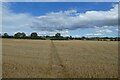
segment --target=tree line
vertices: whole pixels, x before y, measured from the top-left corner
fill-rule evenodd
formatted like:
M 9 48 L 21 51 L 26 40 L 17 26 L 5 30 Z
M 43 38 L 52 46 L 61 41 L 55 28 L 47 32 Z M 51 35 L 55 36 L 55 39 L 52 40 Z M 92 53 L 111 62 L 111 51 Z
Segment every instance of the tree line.
M 37 36 L 39 35 L 35 32 L 31 33 L 29 36 L 25 36 L 27 35 L 23 32 L 20 32 L 16 33 L 12 36 L 8 35 L 8 33 L 4 33 L 4 34 L 0 36 L 3 38 L 9 38 L 22 39 L 32 39 L 45 40 L 91 40 L 104 41 L 109 41 L 107 40 L 112 41 L 120 41 L 120 37 L 91 37 L 89 38 L 84 36 L 82 37 L 74 37 L 70 36 L 66 37 L 61 36 L 61 34 L 59 33 L 57 33 L 53 36 Z

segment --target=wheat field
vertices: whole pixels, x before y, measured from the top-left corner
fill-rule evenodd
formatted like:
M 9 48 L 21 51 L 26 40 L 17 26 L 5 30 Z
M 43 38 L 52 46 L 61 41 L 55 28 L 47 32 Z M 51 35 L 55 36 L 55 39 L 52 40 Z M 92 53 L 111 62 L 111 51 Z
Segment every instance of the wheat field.
M 116 41 L 87 41 L 73 40 L 64 41 L 39 40 L 32 40 L 12 39 L 2 39 L 2 63 L 3 61 L 2 68 L 2 76 L 5 78 L 117 78 L 118 76 L 118 42 Z

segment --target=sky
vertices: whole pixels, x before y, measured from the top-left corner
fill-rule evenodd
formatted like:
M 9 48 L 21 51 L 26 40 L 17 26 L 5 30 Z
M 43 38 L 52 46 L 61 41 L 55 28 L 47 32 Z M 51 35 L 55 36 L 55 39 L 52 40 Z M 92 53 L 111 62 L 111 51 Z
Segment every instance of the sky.
M 50 35 L 50 36 L 54 35 L 58 32 L 62 34 L 62 36 L 67 36 L 80 37 L 84 36 L 89 37 L 117 37 L 118 35 L 118 4 L 114 2 L 3 2 L 2 7 L 2 33 L 7 33 L 11 35 L 15 34 L 17 32 L 23 32 L 27 34 L 28 35 L 33 32 L 37 32 L 39 36 L 40 35 Z

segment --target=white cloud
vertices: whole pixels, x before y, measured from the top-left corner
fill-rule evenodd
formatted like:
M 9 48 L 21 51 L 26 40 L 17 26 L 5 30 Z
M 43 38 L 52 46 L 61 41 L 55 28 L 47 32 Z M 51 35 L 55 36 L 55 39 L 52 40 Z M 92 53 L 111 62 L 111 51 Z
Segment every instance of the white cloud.
M 100 33 L 88 33 L 88 34 L 76 35 L 73 37 L 84 37 L 82 36 L 89 37 L 94 37 L 98 36 L 96 37 L 104 36 L 104 34 Z
M 9 8 L 10 4 L 8 3 L 4 3 L 4 5 L 2 5 L 2 28 L 3 32 L 8 32 L 12 34 L 15 32 L 22 31 L 23 32 L 32 31 L 32 30 L 29 26 L 32 21 L 33 19 L 34 21 L 34 17 L 26 13 L 22 13 L 18 14 L 12 12 Z
M 14 32 L 18 31 L 27 32 L 27 31 L 32 32 L 34 31 L 39 32 L 39 31 L 41 32 L 39 33 L 44 35 L 44 33 L 47 34 L 52 35 L 56 33 L 57 32 L 61 32 L 63 36 L 68 36 L 68 30 L 72 30 L 80 28 L 80 29 L 85 28 L 94 28 L 94 26 L 98 26 L 97 27 L 96 29 L 98 33 L 107 32 L 113 32 L 110 29 L 104 28 L 105 26 L 109 27 L 112 26 L 116 26 L 118 23 L 117 19 L 118 17 L 118 5 L 117 5 L 112 9 L 111 9 L 108 11 L 88 11 L 85 13 L 80 13 L 76 10 L 71 10 L 55 12 L 48 13 L 45 15 L 40 16 L 36 17 L 33 16 L 29 14 L 25 13 L 20 13 L 18 14 L 11 11 L 10 11 L 8 7 L 3 7 L 3 16 L 2 14 L 3 20 L 2 18 L 3 24 L 3 31 L 6 32 Z
M 100 36 L 104 34 L 98 33 L 94 33 L 96 34 L 91 33 L 90 34 L 86 34 L 83 36 L 91 37 L 89 36 L 93 37 L 96 36 Z
M 113 27 L 109 26 L 97 27 L 95 25 L 95 29 L 96 33 L 102 33 L 103 34 L 108 33 L 112 33 L 112 32 L 111 28 Z
M 120 31 L 117 27 L 115 30 L 118 31 Z
M 42 31 L 38 32 L 39 35 L 46 36 L 46 35 L 53 36 L 57 33 L 61 33 L 61 35 L 65 37 L 68 36 L 69 36 L 69 31 L 68 30 L 60 31 L 56 31 L 58 30 L 52 32 L 46 31 Z
M 88 11 L 85 13 L 79 13 L 75 10 L 63 11 L 55 12 L 47 13 L 46 15 L 37 17 L 36 20 L 37 21 L 33 21 L 31 27 L 31 28 L 41 30 L 48 30 L 52 31 L 57 30 L 63 30 L 67 29 L 71 30 L 79 28 L 93 28 L 95 26 L 101 27 L 106 26 L 116 26 L 118 23 L 118 13 L 117 4 L 114 8 L 108 11 Z

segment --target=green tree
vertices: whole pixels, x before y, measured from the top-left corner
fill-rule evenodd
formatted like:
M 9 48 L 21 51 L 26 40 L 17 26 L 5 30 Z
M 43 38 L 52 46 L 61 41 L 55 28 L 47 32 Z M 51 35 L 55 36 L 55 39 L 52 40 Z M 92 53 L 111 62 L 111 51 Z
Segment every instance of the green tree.
M 60 33 L 56 33 L 55 36 L 56 38 L 60 38 L 61 36 L 61 34 Z
M 34 33 L 31 33 L 30 37 L 31 35 L 31 38 L 38 38 L 38 34 L 36 32 L 32 32 Z
M 68 37 L 71 39 L 72 39 L 72 36 Z
M 25 38 L 26 36 L 26 34 L 25 33 L 21 33 L 19 32 L 15 34 L 14 37 L 17 38 Z
M 25 33 L 21 33 L 22 37 L 26 37 L 26 34 Z
M 82 36 L 81 39 L 84 40 L 87 38 L 84 36 Z
M 5 37 L 9 37 L 10 36 L 6 33 L 5 32 L 3 36 Z

